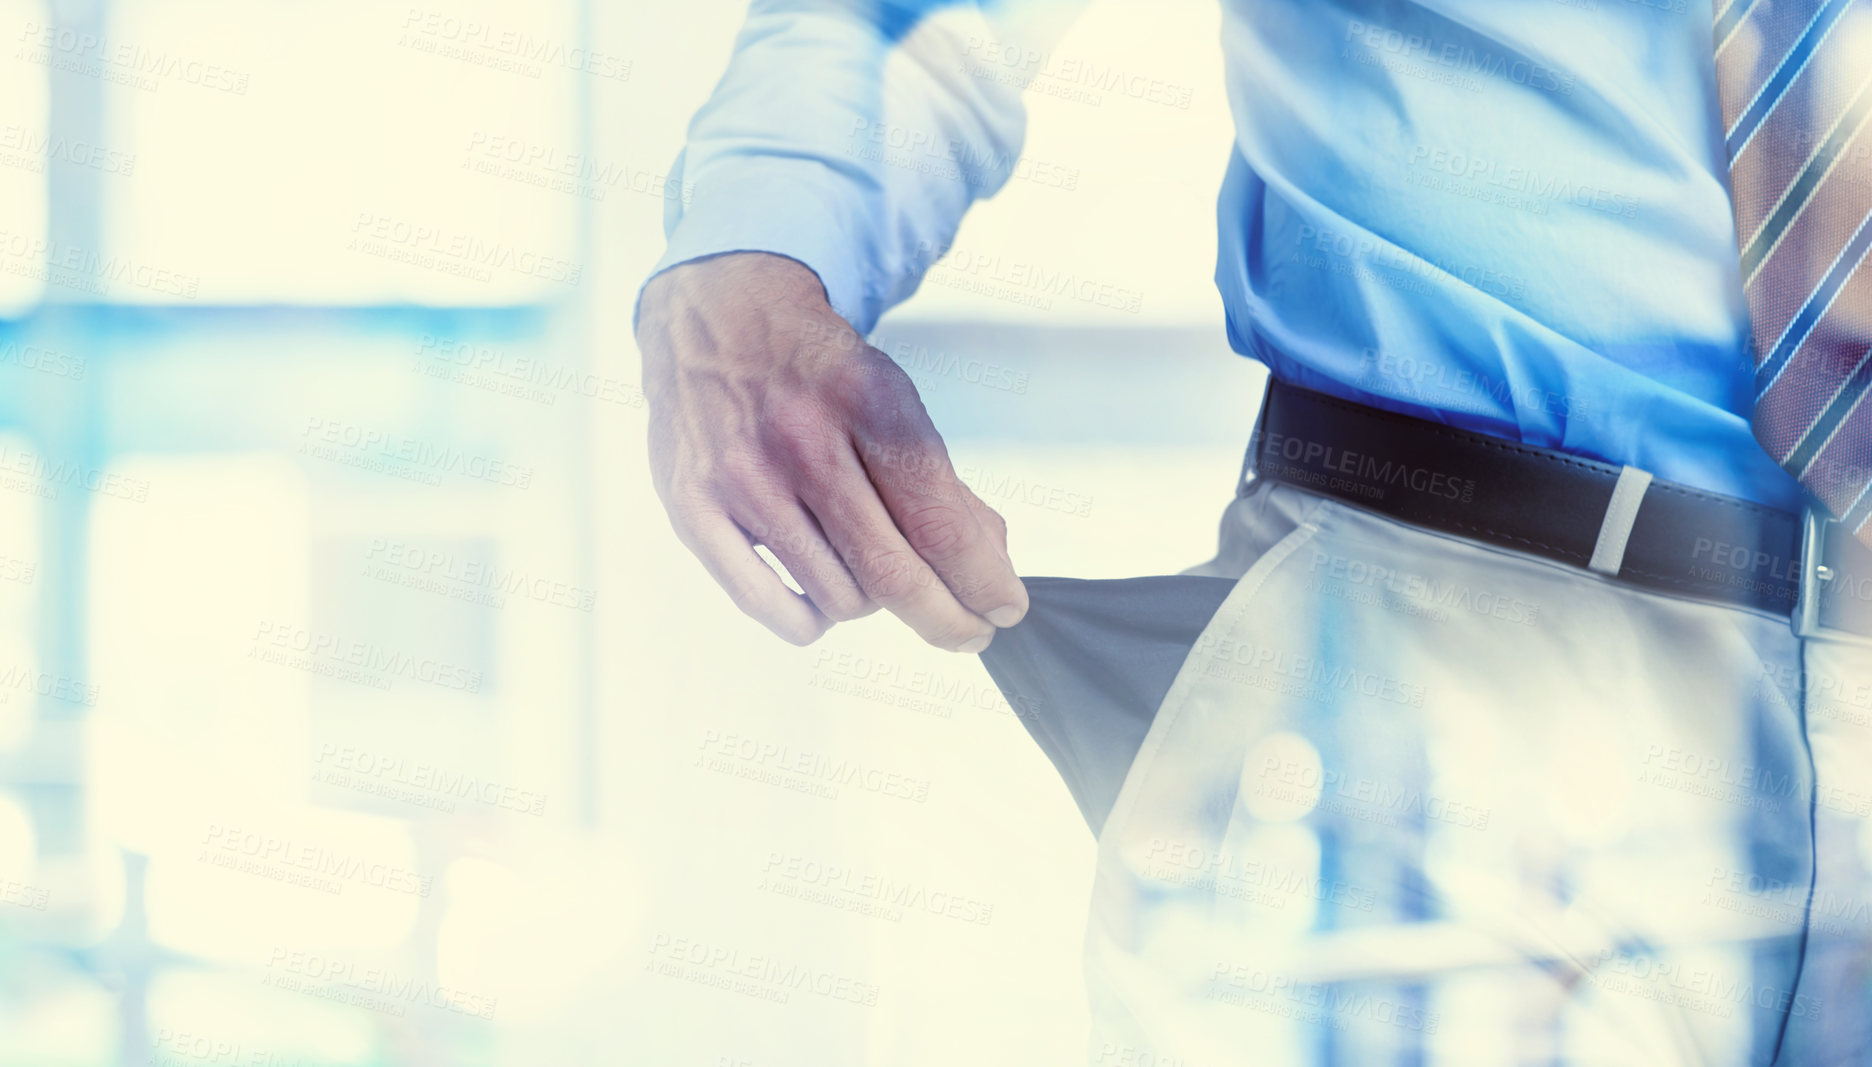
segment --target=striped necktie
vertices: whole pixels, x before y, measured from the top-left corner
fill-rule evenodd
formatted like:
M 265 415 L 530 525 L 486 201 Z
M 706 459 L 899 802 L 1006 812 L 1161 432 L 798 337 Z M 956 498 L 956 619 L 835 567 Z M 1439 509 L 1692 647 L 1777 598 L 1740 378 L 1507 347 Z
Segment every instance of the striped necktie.
M 1872 347 L 1872 123 L 1872 0 L 1716 0 L 1716 75 L 1722 107 L 1744 286 L 1755 345 L 1754 434 L 1763 447 L 1862 542 L 1872 544 Z

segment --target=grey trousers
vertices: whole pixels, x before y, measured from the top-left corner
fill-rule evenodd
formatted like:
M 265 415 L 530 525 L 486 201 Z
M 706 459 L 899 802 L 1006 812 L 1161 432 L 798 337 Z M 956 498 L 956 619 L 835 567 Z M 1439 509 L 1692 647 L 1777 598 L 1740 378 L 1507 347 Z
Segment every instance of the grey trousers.
M 1094 1064 L 1823 1064 L 1872 1062 L 1872 667 L 1866 648 L 1795 639 L 1785 619 L 1635 589 L 1575 568 L 1418 529 L 1290 486 L 1251 482 L 1227 508 L 1217 557 L 1185 574 L 1110 581 L 1028 578 L 1032 608 L 981 659 L 1063 779 L 1100 842 L 1086 961 Z

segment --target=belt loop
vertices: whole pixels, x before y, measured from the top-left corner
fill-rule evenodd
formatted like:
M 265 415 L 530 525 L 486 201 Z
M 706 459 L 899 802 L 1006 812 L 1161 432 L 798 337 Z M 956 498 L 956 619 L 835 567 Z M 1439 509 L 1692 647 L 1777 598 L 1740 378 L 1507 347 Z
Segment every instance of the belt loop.
M 1606 510 L 1592 556 L 1588 564 L 1591 570 L 1615 577 L 1620 570 L 1637 514 L 1653 475 L 1636 467 L 1622 466 Z
M 1245 454 L 1241 471 L 1238 477 L 1237 496 L 1246 492 L 1249 484 L 1248 473 L 1252 470 L 1258 474 L 1257 462 L 1261 443 L 1265 434 L 1265 427 L 1273 393 L 1279 382 L 1270 372 L 1267 379 L 1261 404 Z
M 1797 638 L 1808 639 L 1819 635 L 1821 626 L 1819 615 L 1821 591 L 1819 582 L 1832 579 L 1832 575 L 1824 563 L 1826 533 L 1831 521 L 1825 514 L 1810 504 L 1803 508 L 1799 582 L 1796 604 L 1792 614 L 1793 630 Z

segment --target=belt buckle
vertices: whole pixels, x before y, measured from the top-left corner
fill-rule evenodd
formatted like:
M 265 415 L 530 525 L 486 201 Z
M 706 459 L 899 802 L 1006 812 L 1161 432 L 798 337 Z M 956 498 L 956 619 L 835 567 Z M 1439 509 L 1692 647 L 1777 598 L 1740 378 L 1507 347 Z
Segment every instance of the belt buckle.
M 1816 638 L 1872 645 L 1872 637 L 1827 625 L 1821 621 L 1821 600 L 1824 593 L 1822 584 L 1837 577 L 1825 563 L 1827 538 L 1842 525 L 1811 505 L 1803 508 L 1798 593 L 1791 619 L 1794 635 L 1803 640 Z

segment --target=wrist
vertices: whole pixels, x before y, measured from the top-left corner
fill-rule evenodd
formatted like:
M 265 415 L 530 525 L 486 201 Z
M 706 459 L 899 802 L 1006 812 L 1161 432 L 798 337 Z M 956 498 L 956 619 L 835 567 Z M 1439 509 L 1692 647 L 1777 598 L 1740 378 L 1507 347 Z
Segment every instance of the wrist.
M 700 326 L 702 335 L 692 338 L 713 347 L 770 349 L 788 339 L 844 350 L 862 346 L 864 340 L 831 306 L 817 274 L 804 264 L 783 255 L 760 252 L 732 252 L 686 261 L 654 275 L 642 289 L 636 327 L 639 348 L 647 355 L 677 347 L 677 341 Z
M 799 261 L 783 255 L 754 251 L 741 251 L 706 256 L 676 264 L 652 276 L 641 289 L 636 317 L 636 331 L 640 338 L 667 323 L 673 317 L 699 310 L 778 311 L 815 317 L 821 314 L 835 316 L 818 275 Z

